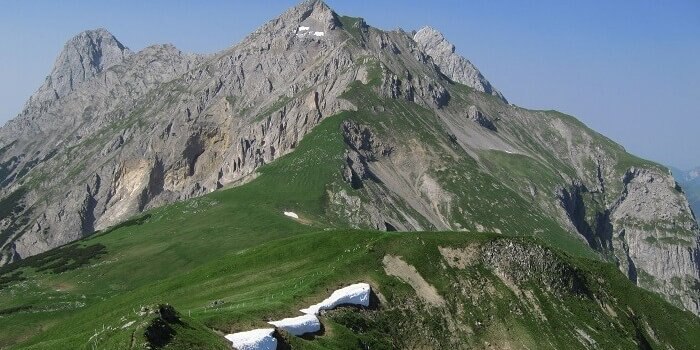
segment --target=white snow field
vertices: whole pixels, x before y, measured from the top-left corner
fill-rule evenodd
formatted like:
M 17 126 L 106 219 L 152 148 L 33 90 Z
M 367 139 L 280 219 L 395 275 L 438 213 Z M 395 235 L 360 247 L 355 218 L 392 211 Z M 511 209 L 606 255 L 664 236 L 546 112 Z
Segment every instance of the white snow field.
M 317 304 L 311 306 L 305 309 L 299 310 L 303 313 L 311 315 L 317 315 L 324 310 L 330 310 L 340 305 L 348 305 L 369 306 L 371 286 L 366 283 L 358 283 L 337 290 L 332 293 L 330 297 Z
M 274 328 L 267 328 L 263 329 L 257 329 L 249 331 L 229 334 L 224 337 L 231 342 L 233 347 L 239 350 L 275 350 L 277 346 L 277 339 L 273 337 Z
M 284 214 L 284 215 L 295 219 L 299 219 L 299 217 L 296 213 L 292 212 L 285 211 Z
M 293 335 L 298 336 L 308 333 L 313 333 L 317 332 L 321 330 L 321 324 L 318 318 L 314 315 L 304 315 L 296 317 L 287 318 L 277 321 L 272 321 L 268 323 L 286 331 Z
M 300 310 L 305 315 L 289 318 L 285 318 L 281 320 L 267 322 L 277 328 L 282 329 L 295 336 L 300 336 L 309 333 L 314 333 L 321 330 L 321 323 L 317 316 L 321 311 L 333 309 L 341 305 L 348 305 L 369 306 L 371 289 L 370 285 L 366 283 L 356 283 L 334 291 L 331 296 L 319 303 Z M 273 337 L 275 328 L 267 328 L 235 333 L 226 335 L 225 338 L 232 342 L 233 347 L 240 350 L 272 350 L 276 349 L 277 343 L 277 339 Z M 294 212 L 284 212 L 284 215 L 295 218 L 299 218 Z

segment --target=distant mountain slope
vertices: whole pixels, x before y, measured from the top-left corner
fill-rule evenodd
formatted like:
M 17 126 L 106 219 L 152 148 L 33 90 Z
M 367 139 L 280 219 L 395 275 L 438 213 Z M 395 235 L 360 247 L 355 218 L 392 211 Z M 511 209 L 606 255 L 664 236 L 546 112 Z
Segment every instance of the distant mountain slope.
M 0 129 L 0 229 L 1 264 L 19 260 L 112 227 L 140 212 L 251 181 L 263 168 L 297 149 L 306 135 L 330 117 L 353 112 L 326 137 L 342 136 L 341 161 L 328 170 L 342 180 L 320 183 L 323 200 L 312 199 L 314 218 L 323 228 L 422 231 L 496 232 L 539 237 L 553 245 L 612 262 L 635 284 L 664 295 L 669 301 L 697 313 L 700 309 L 698 228 L 684 194 L 677 189 L 666 168 L 630 155 L 620 146 L 567 115 L 552 111 L 533 111 L 510 105 L 470 62 L 454 54 L 453 47 L 437 31 L 384 31 L 371 27 L 360 18 L 340 17 L 321 1 L 306 1 L 267 23 L 233 47 L 211 56 L 186 54 L 169 45 L 156 45 L 132 54 L 104 31 L 83 33 L 71 41 L 96 59 L 77 59 L 63 51 L 53 72 L 85 72 L 80 83 L 56 90 L 53 78 L 38 91 L 62 91 L 56 95 L 36 93 L 19 116 Z M 288 178 L 312 182 L 320 169 L 297 174 L 295 165 L 286 164 Z M 268 194 L 280 204 L 292 193 L 279 192 Z M 327 150 L 319 149 L 317 156 L 325 159 Z
M 672 171 L 676 179 L 681 185 L 696 216 L 700 215 L 700 167 L 687 171 L 683 171 L 672 167 Z

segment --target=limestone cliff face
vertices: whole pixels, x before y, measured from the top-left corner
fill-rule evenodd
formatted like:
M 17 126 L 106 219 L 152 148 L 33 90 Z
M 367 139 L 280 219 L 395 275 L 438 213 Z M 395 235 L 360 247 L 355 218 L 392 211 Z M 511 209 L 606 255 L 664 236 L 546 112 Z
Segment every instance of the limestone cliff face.
M 700 293 L 697 289 L 697 284 L 700 279 L 700 246 L 698 225 L 685 198 L 671 175 L 647 169 L 629 168 L 622 179 L 624 189 L 610 209 L 610 217 L 614 252 L 620 262 L 620 269 L 640 286 L 669 295 L 696 313 L 700 310 Z
M 426 28 L 413 35 L 400 30 L 385 32 L 369 26 L 362 19 L 340 18 L 321 1 L 306 1 L 261 27 L 235 46 L 211 56 L 183 53 L 171 45 L 155 45 L 133 54 L 105 30 L 82 33 L 67 44 L 50 76 L 17 117 L 0 129 L 0 190 L 3 200 L 0 216 L 0 264 L 42 252 L 106 228 L 144 210 L 242 183 L 260 167 L 290 152 L 322 120 L 343 110 L 358 110 L 370 119 L 344 122 L 340 130 L 346 143 L 345 166 L 337 170 L 350 187 L 328 187 L 328 214 L 350 226 L 386 230 L 438 230 L 483 231 L 541 235 L 552 229 L 567 230 L 606 258 L 617 263 L 623 273 L 644 288 L 659 292 L 674 302 L 698 314 L 699 230 L 685 197 L 665 169 L 627 154 L 622 148 L 570 117 L 551 111 L 532 111 L 510 105 L 470 62 L 456 54 L 454 47 L 437 30 Z M 362 94 L 352 97 L 358 85 Z

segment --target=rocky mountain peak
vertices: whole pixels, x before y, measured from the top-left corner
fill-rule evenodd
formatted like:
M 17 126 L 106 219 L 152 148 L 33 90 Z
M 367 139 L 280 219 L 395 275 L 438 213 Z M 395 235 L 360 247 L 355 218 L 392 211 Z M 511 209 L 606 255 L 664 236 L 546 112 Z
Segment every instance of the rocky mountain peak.
M 308 31 L 311 30 L 312 34 L 316 32 L 323 32 L 332 30 L 341 25 L 336 13 L 327 5 L 323 1 L 317 0 L 308 0 L 302 2 L 286 11 L 278 17 L 261 28 L 256 32 L 275 34 L 279 34 L 280 30 L 286 31 L 289 27 L 297 31 L 304 28 Z
M 494 95 L 506 101 L 504 96 L 491 85 L 491 84 L 470 61 L 455 52 L 455 46 L 447 40 L 441 32 L 430 26 L 425 26 L 415 33 L 414 39 L 420 48 L 433 58 L 434 62 L 447 77 L 459 83 L 464 84 L 479 91 Z
M 307 8 L 301 21 L 310 20 L 317 22 L 315 23 L 321 24 L 323 28 L 330 30 L 334 29 L 339 23 L 336 13 L 327 5 L 323 1 L 319 0 L 310 0 L 302 3 L 302 8 Z
M 58 99 L 73 91 L 80 84 L 90 79 L 106 69 L 120 63 L 126 58 L 132 55 L 131 51 L 120 42 L 109 32 L 102 28 L 81 32 L 69 40 L 65 45 L 56 60 L 53 69 L 42 86 L 32 98 L 36 102 L 50 101 Z
M 414 36 L 414 40 L 416 40 L 422 48 L 432 50 L 437 52 L 454 53 L 455 51 L 455 46 L 446 39 L 443 34 L 436 29 L 430 26 L 425 26 L 416 32 Z

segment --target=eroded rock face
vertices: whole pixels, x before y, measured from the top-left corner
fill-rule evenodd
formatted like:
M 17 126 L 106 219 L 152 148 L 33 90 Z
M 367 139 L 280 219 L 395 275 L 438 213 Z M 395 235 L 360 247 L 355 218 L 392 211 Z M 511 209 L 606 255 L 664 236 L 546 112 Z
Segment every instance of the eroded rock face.
M 345 165 L 343 169 L 343 179 L 350 185 L 353 190 L 366 189 L 382 190 L 382 181 L 372 170 L 370 164 L 390 157 L 393 151 L 393 147 L 379 139 L 367 125 L 361 125 L 352 121 L 344 121 L 341 126 L 343 137 L 348 149 L 345 153 Z M 331 210 L 336 212 L 335 215 L 343 218 L 356 228 L 369 227 L 384 231 L 411 230 L 411 225 L 403 223 L 401 218 L 392 217 L 390 208 L 392 204 L 383 199 L 391 197 L 388 193 L 378 194 L 365 203 L 357 196 L 343 189 L 338 191 L 329 191 L 329 196 L 331 200 Z
M 441 108 L 447 105 L 450 99 L 450 95 L 446 88 L 440 83 L 435 80 L 428 77 L 418 78 L 414 78 L 408 71 L 402 78 L 383 67 L 382 78 L 382 83 L 380 89 L 380 93 L 387 98 L 397 99 L 399 98 L 425 106 L 429 108 Z

